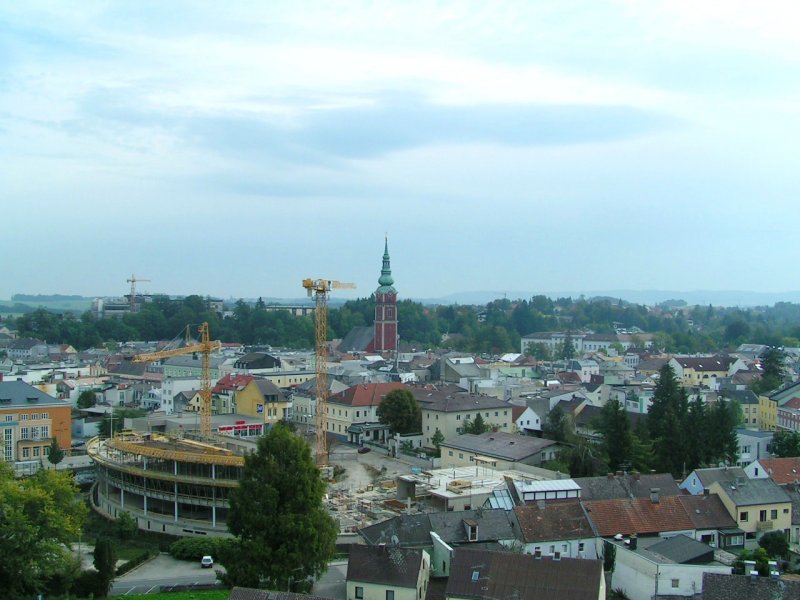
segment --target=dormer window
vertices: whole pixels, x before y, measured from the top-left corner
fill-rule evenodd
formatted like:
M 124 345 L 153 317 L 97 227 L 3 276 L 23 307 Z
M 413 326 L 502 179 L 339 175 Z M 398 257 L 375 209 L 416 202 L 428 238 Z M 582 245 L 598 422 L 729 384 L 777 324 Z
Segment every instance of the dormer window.
M 466 519 L 463 521 L 467 536 L 467 540 L 470 542 L 476 542 L 478 539 L 478 523 L 470 519 Z

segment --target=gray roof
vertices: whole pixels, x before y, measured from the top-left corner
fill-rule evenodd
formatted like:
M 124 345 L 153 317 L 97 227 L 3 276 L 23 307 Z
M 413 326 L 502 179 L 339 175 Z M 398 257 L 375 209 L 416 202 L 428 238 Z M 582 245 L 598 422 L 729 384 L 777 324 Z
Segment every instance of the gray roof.
M 508 510 L 475 509 L 474 510 L 424 514 L 402 515 L 360 529 L 359 534 L 369 545 L 390 544 L 396 540 L 401 547 L 420 547 L 432 545 L 430 533 L 434 532 L 449 544 L 467 543 L 468 539 L 463 520 L 471 520 L 478 524 L 478 542 L 490 542 L 515 538 L 515 534 Z
M 800 597 L 800 581 L 785 579 L 774 580 L 766 577 L 759 577 L 753 581 L 746 575 L 727 575 L 705 572 L 703 576 L 703 588 L 702 600 L 795 600 Z
M 780 503 L 789 503 L 791 500 L 787 492 L 770 479 L 741 479 L 737 481 L 717 483 L 725 494 L 733 501 L 736 506 L 745 506 Z
M 759 397 L 751 390 L 724 389 L 719 392 L 725 399 L 735 399 L 741 404 L 755 404 L 755 405 L 759 404 Z
M 476 395 L 465 392 L 457 393 L 450 391 L 446 393 L 430 390 L 410 388 L 415 397 L 420 404 L 422 409 L 439 412 L 457 412 L 501 409 L 500 408 L 511 410 L 512 405 L 495 397 L 483 395 Z
M 239 587 L 234 587 L 231 591 L 228 600 L 331 600 L 326 597 L 280 591 L 276 591 Z
M 351 329 L 340 342 L 337 348 L 338 352 L 365 352 L 372 342 L 374 338 L 374 327 L 370 326 L 359 326 Z
M 68 402 L 61 401 L 22 381 L 0 381 L 0 408 L 15 407 L 58 406 L 69 406 Z
M 442 443 L 441 447 L 453 448 L 459 450 L 464 450 L 491 457 L 512 461 L 520 461 L 537 454 L 545 448 L 558 444 L 554 440 L 500 432 L 488 432 L 479 435 L 471 434 L 463 434 Z
M 347 571 L 347 582 L 359 582 L 416 589 L 417 584 L 422 566 L 422 550 L 388 545 L 375 547 L 355 544 L 351 546 Z
M 601 560 L 563 558 L 558 561 L 548 557 L 535 558 L 531 555 L 505 552 L 493 552 L 468 548 L 457 548 L 452 560 L 451 571 L 445 596 L 474 599 L 494 599 L 537 600 L 543 598 L 550 600 L 597 600 L 603 575 Z
M 694 473 L 706 489 L 715 481 L 727 481 L 739 479 L 748 477 L 742 467 L 724 467 L 722 468 L 707 468 L 695 469 Z
M 695 540 L 683 534 L 679 534 L 652 545 L 648 547 L 648 552 L 662 556 L 673 562 L 680 564 L 686 564 L 696 562 L 709 562 L 713 560 L 714 551 L 709 545 Z
M 164 360 L 164 365 L 180 367 L 193 367 L 201 369 L 203 362 L 201 353 L 197 353 L 196 357 L 192 355 L 170 357 L 170 358 Z M 211 356 L 209 362 L 210 368 L 215 369 L 219 367 L 226 359 L 223 357 L 219 357 Z
M 649 497 L 651 488 L 659 488 L 660 497 L 671 496 L 677 496 L 683 494 L 671 474 L 630 474 L 577 478 L 573 479 L 581 488 L 581 500 L 604 500 L 630 498 L 644 498 Z

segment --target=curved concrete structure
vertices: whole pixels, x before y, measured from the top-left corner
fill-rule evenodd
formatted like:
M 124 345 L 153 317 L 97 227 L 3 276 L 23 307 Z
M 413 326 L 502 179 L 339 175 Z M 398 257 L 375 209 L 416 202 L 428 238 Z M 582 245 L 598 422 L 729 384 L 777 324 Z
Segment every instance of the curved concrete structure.
M 93 507 L 102 514 L 115 519 L 123 512 L 128 512 L 135 518 L 140 529 L 185 536 L 196 535 L 229 536 L 226 523 L 230 490 L 238 486 L 244 463 L 243 457 L 228 450 L 189 440 L 176 440 L 154 434 L 145 436 L 130 434 L 107 440 L 93 438 L 86 447 L 97 468 L 97 482 L 92 492 Z

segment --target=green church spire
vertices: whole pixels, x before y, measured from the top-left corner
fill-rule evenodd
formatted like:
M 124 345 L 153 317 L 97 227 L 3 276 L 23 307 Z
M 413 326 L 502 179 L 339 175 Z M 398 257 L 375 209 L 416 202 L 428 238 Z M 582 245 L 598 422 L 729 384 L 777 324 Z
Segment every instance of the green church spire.
M 391 273 L 390 258 L 388 251 L 388 235 L 385 240 L 385 249 L 383 257 L 383 261 L 381 275 L 378 281 L 380 286 L 377 291 L 379 293 L 384 293 L 397 292 L 393 287 L 394 280 Z

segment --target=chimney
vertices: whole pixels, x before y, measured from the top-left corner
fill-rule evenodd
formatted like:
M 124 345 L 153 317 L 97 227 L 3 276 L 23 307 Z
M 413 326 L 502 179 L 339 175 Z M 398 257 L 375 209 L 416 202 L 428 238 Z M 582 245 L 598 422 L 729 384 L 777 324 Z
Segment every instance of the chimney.
M 659 497 L 660 489 L 661 488 L 651 488 L 650 491 L 650 499 L 653 504 L 659 503 L 660 499 Z
M 635 533 L 630 536 L 629 549 L 634 551 L 637 549 L 638 543 L 638 537 Z

